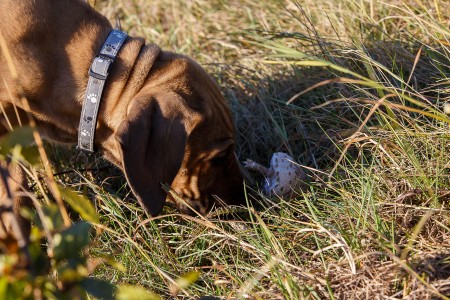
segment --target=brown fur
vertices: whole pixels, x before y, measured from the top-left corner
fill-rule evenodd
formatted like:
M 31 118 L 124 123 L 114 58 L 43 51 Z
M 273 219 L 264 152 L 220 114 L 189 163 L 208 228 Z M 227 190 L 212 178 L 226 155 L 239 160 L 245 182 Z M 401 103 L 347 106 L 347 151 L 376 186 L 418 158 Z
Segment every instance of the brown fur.
M 166 194 L 161 188 L 161 183 L 169 184 L 191 206 L 203 213 L 212 206 L 212 195 L 218 195 L 227 203 L 240 203 L 243 197 L 242 178 L 237 160 L 234 155 L 234 128 L 229 110 L 216 84 L 200 66 L 187 57 L 164 51 L 154 44 L 146 44 L 142 38 L 129 37 L 119 54 L 106 85 L 99 113 L 96 134 L 96 145 L 106 158 L 122 169 L 137 199 L 153 215 L 158 214 L 166 201 Z M 88 70 L 93 59 L 111 30 L 109 21 L 80 0 L 2 0 L 0 4 L 0 30 L 11 53 L 26 97 L 30 104 L 31 112 L 37 121 L 39 130 L 48 138 L 61 143 L 76 143 L 81 108 L 88 79 Z M 0 100 L 10 120 L 17 124 L 12 104 L 19 96 L 4 55 L 0 55 Z M 12 98 L 5 86 L 12 90 Z M 6 125 L 4 115 L 1 122 Z

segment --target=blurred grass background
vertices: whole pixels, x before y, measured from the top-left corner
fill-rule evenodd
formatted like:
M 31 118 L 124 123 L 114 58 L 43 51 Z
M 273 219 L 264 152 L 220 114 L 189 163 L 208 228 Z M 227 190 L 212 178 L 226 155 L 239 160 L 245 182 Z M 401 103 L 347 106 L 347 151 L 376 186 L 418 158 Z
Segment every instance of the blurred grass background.
M 114 22 L 120 18 L 122 28 L 132 35 L 139 35 L 167 50 L 186 54 L 198 61 L 217 79 L 232 109 L 237 128 L 237 153 L 241 161 L 248 159 L 267 164 L 274 151 L 289 152 L 308 172 L 310 184 L 293 199 L 269 199 L 258 192 L 257 184 L 263 178 L 251 172 L 254 182 L 248 186 L 249 207 L 213 211 L 207 218 L 188 218 L 167 207 L 160 217 L 150 218 L 139 206 L 128 199 L 128 191 L 119 173 L 100 159 L 89 161 L 87 172 L 84 159 L 57 147 L 50 147 L 59 172 L 71 169 L 79 170 L 75 181 L 72 173 L 63 173 L 58 178 L 94 198 L 104 227 L 90 252 L 95 255 L 111 255 L 128 269 L 122 272 L 105 265 L 94 276 L 115 282 L 139 284 L 167 298 L 195 299 L 206 295 L 234 299 L 448 299 L 450 291 L 449 171 L 450 167 L 449 120 L 443 112 L 443 105 L 450 100 L 450 31 L 450 2 L 435 0 L 377 1 L 371 0 L 259 1 L 245 0 L 97 0 L 97 9 Z M 191 286 L 179 290 L 173 279 L 194 270 L 200 271 L 200 278 Z

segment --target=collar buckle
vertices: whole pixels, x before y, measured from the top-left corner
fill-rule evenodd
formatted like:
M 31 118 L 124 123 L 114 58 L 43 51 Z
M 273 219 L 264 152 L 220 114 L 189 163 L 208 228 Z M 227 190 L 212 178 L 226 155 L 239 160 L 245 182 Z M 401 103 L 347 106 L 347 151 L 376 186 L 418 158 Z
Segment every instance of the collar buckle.
M 114 57 L 107 56 L 103 54 L 98 54 L 94 59 L 88 73 L 89 76 L 100 80 L 106 81 L 107 78 L 113 62 L 114 62 Z

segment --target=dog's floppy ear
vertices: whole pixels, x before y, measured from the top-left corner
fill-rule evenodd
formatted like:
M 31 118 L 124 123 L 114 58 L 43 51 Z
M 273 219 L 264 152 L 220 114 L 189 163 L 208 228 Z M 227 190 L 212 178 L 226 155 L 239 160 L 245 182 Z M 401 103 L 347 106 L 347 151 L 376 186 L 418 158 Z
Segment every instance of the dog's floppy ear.
M 164 117 L 157 99 L 133 99 L 126 119 L 121 122 L 117 134 L 117 139 L 120 144 L 120 152 L 122 166 L 128 183 L 139 202 L 154 216 L 159 214 L 165 203 L 166 193 L 162 188 L 161 184 L 171 184 L 181 165 L 184 155 L 186 132 L 180 118 L 174 116 Z

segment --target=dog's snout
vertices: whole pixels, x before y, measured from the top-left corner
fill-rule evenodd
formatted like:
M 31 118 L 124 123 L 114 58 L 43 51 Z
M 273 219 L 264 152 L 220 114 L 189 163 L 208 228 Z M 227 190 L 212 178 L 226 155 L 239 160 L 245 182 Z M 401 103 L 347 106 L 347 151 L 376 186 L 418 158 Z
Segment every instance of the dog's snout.
M 169 195 L 166 201 L 173 203 L 182 214 L 194 216 L 198 214 L 205 215 L 209 211 L 210 207 L 211 199 L 208 197 L 194 199 L 186 196 L 186 194 L 177 193 L 174 195 Z

